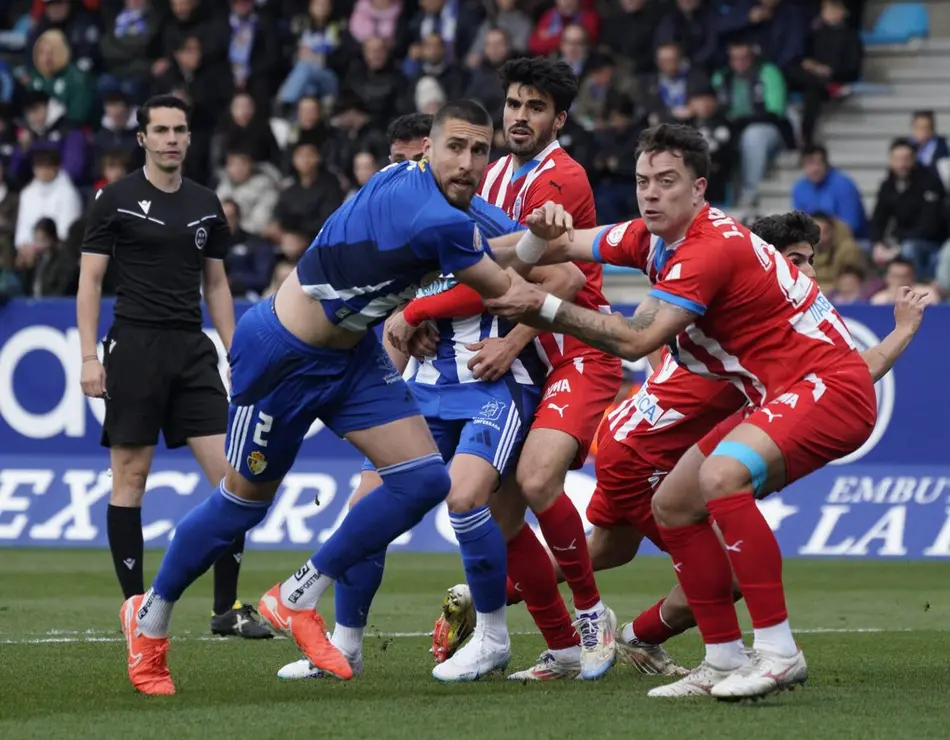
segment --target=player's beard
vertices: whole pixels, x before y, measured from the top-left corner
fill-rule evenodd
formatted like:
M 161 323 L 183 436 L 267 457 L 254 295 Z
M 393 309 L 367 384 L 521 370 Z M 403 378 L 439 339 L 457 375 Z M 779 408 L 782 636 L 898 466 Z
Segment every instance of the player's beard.
M 457 178 L 446 182 L 445 186 L 441 187 L 444 196 L 451 205 L 463 211 L 467 211 L 473 198 L 479 182 L 472 179 Z
M 528 126 L 520 126 L 518 127 L 513 127 L 507 131 L 506 138 L 506 146 L 513 155 L 525 160 L 530 160 L 544 149 L 554 140 L 555 136 L 553 126 L 550 128 L 522 142 L 517 142 L 511 139 L 511 132 L 517 129 L 521 132 L 535 132 Z

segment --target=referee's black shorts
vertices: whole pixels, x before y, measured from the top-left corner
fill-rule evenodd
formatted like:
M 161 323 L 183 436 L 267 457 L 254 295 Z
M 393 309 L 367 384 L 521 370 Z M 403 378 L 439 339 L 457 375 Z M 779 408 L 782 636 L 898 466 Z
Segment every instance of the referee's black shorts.
M 168 449 L 184 446 L 189 438 L 225 434 L 227 429 L 228 400 L 218 369 L 218 355 L 212 340 L 201 331 L 155 328 L 117 322 L 111 328 L 105 340 L 104 363 L 106 374 L 106 410 L 101 439 L 102 446 L 157 446 L 160 429 Z

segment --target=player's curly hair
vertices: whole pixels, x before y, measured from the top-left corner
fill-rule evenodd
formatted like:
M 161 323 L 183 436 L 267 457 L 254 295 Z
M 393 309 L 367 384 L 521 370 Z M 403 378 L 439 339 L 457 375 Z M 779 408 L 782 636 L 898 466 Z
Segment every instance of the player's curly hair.
M 433 118 L 432 114 L 416 113 L 411 113 L 396 118 L 389 126 L 386 134 L 388 142 L 391 145 L 397 142 L 408 142 L 428 137 L 432 126 Z
M 570 109 L 578 92 L 579 86 L 578 78 L 569 65 L 562 61 L 553 62 L 546 59 L 534 57 L 510 59 L 499 69 L 499 77 L 506 92 L 512 84 L 524 85 L 533 88 L 544 95 L 551 95 L 556 113 L 566 112 Z
M 777 249 L 783 251 L 794 244 L 805 242 L 816 248 L 820 237 L 820 228 L 811 216 L 801 211 L 793 211 L 786 213 L 759 218 L 749 227 L 752 232 Z
M 680 156 L 688 170 L 697 178 L 708 178 L 711 167 L 710 155 L 707 141 L 699 131 L 687 125 L 677 124 L 661 124 L 645 129 L 639 139 L 636 154 L 637 161 L 642 154 L 654 154 L 668 152 Z

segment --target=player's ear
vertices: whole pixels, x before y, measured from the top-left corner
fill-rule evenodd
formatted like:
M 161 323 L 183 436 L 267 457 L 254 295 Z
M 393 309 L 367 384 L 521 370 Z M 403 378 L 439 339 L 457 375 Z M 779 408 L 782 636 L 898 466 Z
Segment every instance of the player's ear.
M 427 136 L 423 138 L 422 142 L 423 152 L 423 156 L 428 159 L 430 157 L 432 146 L 432 140 Z
M 705 193 L 707 188 L 708 182 L 706 178 L 697 178 L 694 182 L 694 204 L 698 205 L 705 200 Z
M 555 135 L 563 128 L 566 123 L 567 114 L 566 110 L 556 115 L 553 126 Z

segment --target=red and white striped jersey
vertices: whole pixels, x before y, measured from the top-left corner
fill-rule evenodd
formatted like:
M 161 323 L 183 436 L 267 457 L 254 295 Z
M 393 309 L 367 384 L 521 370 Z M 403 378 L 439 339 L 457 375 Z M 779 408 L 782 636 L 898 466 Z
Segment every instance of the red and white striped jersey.
M 534 210 L 550 200 L 563 206 L 572 215 L 575 229 L 594 228 L 597 224 L 593 193 L 585 170 L 555 140 L 528 163 L 516 169 L 512 155 L 507 155 L 488 166 L 478 192 L 482 198 L 506 211 L 512 219 L 521 222 Z M 575 358 L 593 358 L 603 354 L 578 339 L 560 334 L 544 333 L 539 336 L 537 342 L 542 358 L 550 368 L 573 362 Z M 580 306 L 606 312 L 610 312 L 610 306 L 602 294 L 603 270 L 599 263 L 575 263 L 585 274 L 588 281 L 573 301 Z
M 641 219 L 605 228 L 595 237 L 594 252 L 602 262 L 643 269 L 654 285 L 650 295 L 698 314 L 696 321 L 677 337 L 677 363 L 695 373 L 732 382 L 755 406 L 761 406 L 784 393 L 793 382 L 816 378 L 815 394 L 823 393 L 823 385 L 815 373 L 869 372 L 842 318 L 816 285 L 773 247 L 721 211 L 706 205 L 695 217 L 682 240 L 670 245 L 649 232 Z

